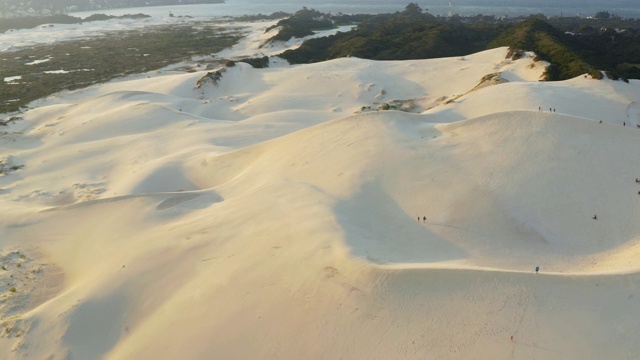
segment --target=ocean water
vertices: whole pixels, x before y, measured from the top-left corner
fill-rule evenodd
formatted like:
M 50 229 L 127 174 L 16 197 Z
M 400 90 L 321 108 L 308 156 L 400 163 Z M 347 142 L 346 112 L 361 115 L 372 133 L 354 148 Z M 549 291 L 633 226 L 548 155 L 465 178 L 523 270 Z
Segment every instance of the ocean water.
M 300 9 L 304 6 L 324 12 L 336 13 L 340 12 L 348 14 L 361 13 L 375 14 L 402 11 L 408 3 L 414 2 L 430 13 L 436 15 L 447 15 L 449 11 L 449 0 L 424 0 L 420 1 L 400 0 L 330 0 L 326 1 L 312 0 L 227 0 L 223 4 L 182 5 L 109 10 L 75 13 L 71 15 L 84 17 L 97 12 L 118 15 L 130 13 L 144 13 L 154 16 L 173 14 L 197 17 L 228 16 L 238 16 L 246 14 L 270 14 L 277 11 L 294 12 Z M 541 13 L 550 16 L 593 16 L 599 11 L 605 11 L 626 18 L 640 18 L 640 0 L 519 0 L 451 0 L 451 12 L 465 16 L 480 14 L 503 16 L 516 16 Z

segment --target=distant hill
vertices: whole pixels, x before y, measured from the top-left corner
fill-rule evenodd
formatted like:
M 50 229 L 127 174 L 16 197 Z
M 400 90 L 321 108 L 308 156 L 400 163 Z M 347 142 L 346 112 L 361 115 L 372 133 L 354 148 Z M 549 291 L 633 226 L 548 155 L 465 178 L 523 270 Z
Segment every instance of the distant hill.
M 571 33 L 534 16 L 508 22 L 458 17 L 435 17 L 416 7 L 408 7 L 405 11 L 392 14 L 375 15 L 364 20 L 352 31 L 327 37 L 307 40 L 299 48 L 286 51 L 280 55 L 291 63 L 310 63 L 348 56 L 378 60 L 398 60 L 461 56 L 492 48 L 504 46 L 510 47 L 514 56 L 523 50 L 535 52 L 539 59 L 551 63 L 544 77 L 548 80 L 564 80 L 588 73 L 597 78 L 601 77 L 601 71 L 605 71 L 610 78 L 617 79 L 640 78 L 640 32 L 635 28 L 592 27 L 584 24 L 596 24 L 593 19 L 579 26 L 581 32 Z M 579 20 L 570 17 L 573 26 Z M 562 23 L 562 18 L 557 18 L 554 23 Z
M 414 4 L 410 4 L 403 12 L 371 16 L 359 23 L 356 29 L 347 33 L 339 33 L 333 36 L 308 40 L 297 49 L 285 52 L 281 56 L 293 63 L 321 61 L 339 57 L 350 56 L 379 60 L 399 60 L 433 58 L 462 55 L 484 50 L 487 43 L 500 34 L 501 26 L 487 27 L 483 25 L 472 25 L 464 26 L 457 23 L 444 21 L 428 13 L 424 12 Z M 477 30 L 482 27 L 482 31 Z
M 120 8 L 168 5 L 181 4 L 200 4 L 223 3 L 225 0 L 0 0 L 0 17 L 5 18 L 59 14 L 63 14 L 72 11 L 81 11 Z
M 553 27 L 546 22 L 536 18 L 533 18 L 508 29 L 490 43 L 488 47 L 510 46 L 513 49 L 524 49 L 535 52 L 538 57 L 552 63 L 547 72 L 545 77 L 549 80 L 558 80 L 570 78 L 586 73 L 590 73 L 595 77 L 599 77 L 599 72 L 597 68 L 591 64 L 581 55 L 577 49 L 572 48 L 572 35 L 567 34 Z

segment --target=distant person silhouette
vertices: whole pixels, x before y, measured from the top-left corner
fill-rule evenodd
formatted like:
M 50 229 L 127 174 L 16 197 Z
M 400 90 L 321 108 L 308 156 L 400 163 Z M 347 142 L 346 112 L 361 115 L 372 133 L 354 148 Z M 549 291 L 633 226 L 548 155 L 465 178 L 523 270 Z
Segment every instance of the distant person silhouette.
M 539 266 L 536 266 L 535 270 L 537 274 L 539 272 L 540 268 Z

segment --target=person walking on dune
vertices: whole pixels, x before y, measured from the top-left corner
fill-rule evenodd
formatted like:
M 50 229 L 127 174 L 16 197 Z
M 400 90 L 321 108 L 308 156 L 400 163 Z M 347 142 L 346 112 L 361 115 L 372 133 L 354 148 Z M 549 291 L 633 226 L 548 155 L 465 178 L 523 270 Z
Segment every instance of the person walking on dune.
M 536 274 L 538 274 L 540 267 L 538 266 L 536 266 L 535 270 Z

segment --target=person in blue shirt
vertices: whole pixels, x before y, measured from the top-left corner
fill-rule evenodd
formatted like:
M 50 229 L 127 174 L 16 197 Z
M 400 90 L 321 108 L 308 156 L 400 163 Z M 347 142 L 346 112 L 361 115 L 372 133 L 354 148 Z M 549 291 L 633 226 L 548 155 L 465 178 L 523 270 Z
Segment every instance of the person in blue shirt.
M 535 270 L 537 274 L 539 271 L 540 267 L 538 266 L 536 266 Z

